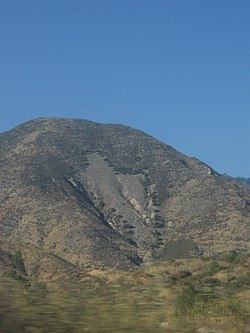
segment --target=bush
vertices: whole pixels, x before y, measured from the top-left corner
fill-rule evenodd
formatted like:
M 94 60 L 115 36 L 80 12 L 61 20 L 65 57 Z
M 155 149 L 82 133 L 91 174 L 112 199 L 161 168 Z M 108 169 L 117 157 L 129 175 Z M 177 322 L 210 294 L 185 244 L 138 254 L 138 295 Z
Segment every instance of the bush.
M 129 224 L 125 224 L 124 227 L 126 229 L 134 229 L 135 227 L 133 225 Z
M 155 221 L 155 225 L 154 223 L 155 228 L 163 228 L 164 227 L 164 223 L 160 221 Z
M 24 277 L 19 274 L 16 270 L 12 269 L 12 270 L 6 273 L 5 276 L 9 277 L 17 281 L 21 281 L 24 282 L 27 280 Z
M 197 288 L 192 285 L 191 285 L 187 287 L 186 287 L 177 299 L 176 306 L 176 314 L 181 316 L 186 315 L 194 315 L 198 314 L 204 316 L 208 314 L 212 307 L 213 303 L 217 298 L 214 293 L 212 289 L 208 288 L 204 289 L 200 288 Z
M 229 250 L 231 251 L 226 251 L 219 254 L 218 258 L 224 260 L 228 262 L 232 262 L 240 260 L 243 256 L 243 254 L 239 253 L 235 250 Z
M 20 271 L 25 272 L 25 268 L 21 252 L 19 251 L 17 251 L 13 256 L 11 260 L 11 262 L 12 268 Z
M 212 261 L 209 265 L 207 269 L 207 270 L 209 274 L 213 274 L 219 271 L 220 271 L 221 267 L 219 263 L 217 262 L 219 261 Z
M 177 300 L 176 307 L 176 314 L 179 315 L 185 315 L 189 313 L 193 307 L 194 304 L 197 297 L 198 292 L 196 288 L 193 286 L 191 285 L 189 286 L 183 290 L 182 294 L 180 294 Z
M 237 288 L 249 288 L 250 286 L 250 273 L 242 276 L 237 277 L 235 281 L 233 281 L 233 285 Z

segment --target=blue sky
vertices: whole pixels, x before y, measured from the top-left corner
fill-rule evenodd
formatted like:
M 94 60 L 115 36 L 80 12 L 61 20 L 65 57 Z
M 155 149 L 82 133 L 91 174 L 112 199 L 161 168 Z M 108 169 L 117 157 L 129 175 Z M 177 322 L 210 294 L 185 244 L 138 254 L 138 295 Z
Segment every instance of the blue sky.
M 0 132 L 5 131 L 29 119 L 47 116 L 82 118 L 105 123 L 122 123 L 145 131 L 162 141 L 171 145 L 185 154 L 199 158 L 221 172 L 236 176 L 250 177 L 250 28 L 250 0 L 33 0 L 1 0 L 0 5 Z

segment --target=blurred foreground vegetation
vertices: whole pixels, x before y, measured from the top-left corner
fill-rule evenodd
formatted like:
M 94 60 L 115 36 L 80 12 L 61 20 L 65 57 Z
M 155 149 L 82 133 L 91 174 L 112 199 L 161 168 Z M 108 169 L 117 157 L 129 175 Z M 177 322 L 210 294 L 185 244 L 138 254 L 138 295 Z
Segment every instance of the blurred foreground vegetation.
M 0 276 L 0 333 L 20 333 L 24 332 L 41 333 L 91 332 L 96 333 L 108 332 L 113 333 L 128 332 L 135 333 L 140 332 L 149 333 L 167 332 L 171 333 L 184 332 L 221 333 L 247 333 L 250 326 L 250 285 L 249 256 L 238 256 L 231 252 L 215 260 L 205 260 L 197 259 L 172 261 L 145 266 L 134 272 L 126 272 L 93 269 L 88 272 L 88 279 L 82 283 L 65 282 L 60 284 L 45 283 L 23 279 L 13 273 Z M 18 253 L 13 260 L 19 272 L 24 269 Z

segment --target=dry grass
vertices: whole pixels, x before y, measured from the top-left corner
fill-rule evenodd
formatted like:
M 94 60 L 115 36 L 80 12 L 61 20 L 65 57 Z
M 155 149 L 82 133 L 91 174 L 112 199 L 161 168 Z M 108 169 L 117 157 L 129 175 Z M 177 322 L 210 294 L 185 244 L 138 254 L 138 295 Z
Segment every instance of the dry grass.
M 1 333 L 18 332 L 46 333 L 87 332 L 97 333 L 104 332 L 118 333 L 127 332 L 135 333 L 140 332 L 149 333 L 153 332 L 184 333 L 208 332 L 219 333 L 246 333 L 249 325 L 250 303 L 249 305 L 250 291 L 245 285 L 235 285 L 231 278 L 240 272 L 241 276 L 246 276 L 249 272 L 248 262 L 250 257 L 245 257 L 238 263 L 219 260 L 220 271 L 213 274 L 206 269 L 215 261 L 198 259 L 169 261 L 151 265 L 147 265 L 136 271 L 126 273 L 118 270 L 92 269 L 82 275 L 82 283 L 69 281 L 62 284 L 46 285 L 33 282 L 30 286 L 24 286 L 22 282 L 2 278 L 0 286 L 0 314 L 3 319 L 0 325 Z M 189 299 L 183 297 L 190 286 L 196 290 Z M 187 306 L 181 314 L 177 312 L 183 308 L 181 301 Z M 15 314 L 16 322 L 11 321 L 9 315 Z

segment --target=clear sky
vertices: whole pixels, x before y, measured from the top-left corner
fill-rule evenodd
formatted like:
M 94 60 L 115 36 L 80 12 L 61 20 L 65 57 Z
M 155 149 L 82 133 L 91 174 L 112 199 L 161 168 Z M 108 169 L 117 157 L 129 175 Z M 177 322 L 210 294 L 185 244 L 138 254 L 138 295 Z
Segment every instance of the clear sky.
M 250 176 L 250 0 L 21 0 L 0 0 L 0 132 L 4 131 L 32 118 L 54 116 L 80 118 L 107 123 L 122 123 L 145 131 L 162 141 L 171 145 L 185 154 L 199 158 L 220 172 L 236 176 Z

